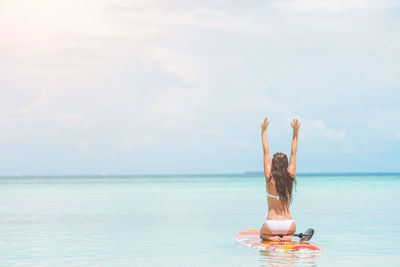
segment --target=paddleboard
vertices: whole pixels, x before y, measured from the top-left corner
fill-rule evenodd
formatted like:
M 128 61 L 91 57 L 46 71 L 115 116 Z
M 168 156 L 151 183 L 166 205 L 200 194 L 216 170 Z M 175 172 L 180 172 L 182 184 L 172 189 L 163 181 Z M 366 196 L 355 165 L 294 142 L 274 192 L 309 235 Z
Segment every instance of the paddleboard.
M 239 232 L 236 236 L 236 241 L 241 244 L 245 246 L 251 247 L 263 251 L 289 252 L 319 252 L 323 250 L 321 246 L 309 242 L 299 241 L 295 241 L 283 243 L 272 242 L 268 241 L 262 241 L 260 237 L 259 238 L 260 232 L 259 230 L 244 230 L 246 231 Z

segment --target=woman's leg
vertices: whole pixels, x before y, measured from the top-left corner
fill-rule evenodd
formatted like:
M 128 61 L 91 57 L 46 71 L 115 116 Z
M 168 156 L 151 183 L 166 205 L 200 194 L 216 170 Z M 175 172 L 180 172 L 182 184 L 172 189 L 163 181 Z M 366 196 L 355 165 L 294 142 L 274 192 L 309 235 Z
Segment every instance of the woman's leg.
M 281 238 L 278 236 L 272 233 L 267 223 L 265 222 L 262 226 L 260 230 L 260 238 L 264 241 L 270 241 L 277 242 L 281 241 Z
M 296 225 L 294 219 L 293 222 L 292 222 L 288 231 L 287 234 L 282 237 L 282 241 L 285 241 L 290 242 L 293 236 L 293 235 L 296 231 Z

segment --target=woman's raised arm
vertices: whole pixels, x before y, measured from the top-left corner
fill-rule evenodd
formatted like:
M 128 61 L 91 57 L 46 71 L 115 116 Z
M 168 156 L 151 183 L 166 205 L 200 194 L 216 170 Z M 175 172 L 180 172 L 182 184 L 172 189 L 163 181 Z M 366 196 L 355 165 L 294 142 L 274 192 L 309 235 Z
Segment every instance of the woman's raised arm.
M 264 168 L 264 172 L 266 180 L 267 180 L 270 178 L 271 172 L 271 162 L 269 152 L 269 148 L 268 141 L 266 133 L 266 130 L 269 124 L 267 117 L 266 117 L 264 121 L 261 125 L 261 129 L 262 141 L 263 148 Z
M 293 121 L 291 123 L 292 129 L 293 127 L 293 135 L 291 149 L 291 153 L 289 163 L 288 171 L 290 175 L 294 178 L 295 177 L 296 169 L 296 157 L 298 142 L 298 133 L 300 126 L 298 119 L 293 119 Z

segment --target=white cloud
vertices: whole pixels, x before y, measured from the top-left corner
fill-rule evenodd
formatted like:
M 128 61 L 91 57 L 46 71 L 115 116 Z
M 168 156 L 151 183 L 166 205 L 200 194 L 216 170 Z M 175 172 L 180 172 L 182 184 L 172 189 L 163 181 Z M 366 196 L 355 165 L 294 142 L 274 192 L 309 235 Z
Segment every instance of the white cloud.
M 81 141 L 77 142 L 78 149 L 79 148 L 84 151 L 88 151 L 89 147 L 88 143 L 84 141 Z
M 321 120 L 305 120 L 299 119 L 300 123 L 301 123 L 301 127 L 304 132 L 304 136 L 307 137 L 318 138 L 337 139 L 341 139 L 346 138 L 346 131 L 343 129 L 336 129 L 328 128 L 325 123 Z
M 125 28 L 132 29 L 136 33 L 148 38 L 154 36 L 165 36 L 169 35 L 176 36 L 179 32 L 180 27 L 186 27 L 212 29 L 216 29 L 231 32 L 236 32 L 244 34 L 254 34 L 260 31 L 263 27 L 248 18 L 241 16 L 228 14 L 227 10 L 219 10 L 214 8 L 210 5 L 200 2 L 193 2 L 189 5 L 175 5 L 167 1 L 155 1 L 143 6 L 137 7 L 135 2 L 127 4 L 110 3 L 103 9 L 108 13 L 124 18 Z
M 326 0 L 322 1 L 318 0 L 277 0 L 272 2 L 272 6 L 283 11 L 291 13 L 317 13 L 340 14 L 347 14 L 351 12 L 361 11 L 364 12 L 372 10 L 389 8 L 391 7 L 398 6 L 400 2 L 393 0 Z
M 189 27 L 194 25 L 208 27 L 224 25 L 233 29 L 237 26 L 245 27 L 246 23 L 233 23 L 234 18 L 222 13 L 210 10 L 197 10 L 187 13 L 172 7 L 168 15 L 159 7 L 160 3 L 137 1 L 132 4 L 125 1 L 112 1 L 90 2 L 70 1 L 55 5 L 48 1 L 39 1 L 33 5 L 28 0 L 5 3 L 0 32 L 9 37 L 0 42 L 0 54 L 5 56 L 0 64 L 0 69 L 6 69 L 13 84 L 9 87 L 16 88 L 21 92 L 0 99 L 7 103 L 16 103 L 23 95 L 33 95 L 21 105 L 4 105 L 0 116 L 1 120 L 19 115 L 18 120 L 7 120 L 8 124 L 20 129 L 39 121 L 62 127 L 74 127 L 78 129 L 88 129 L 110 122 L 113 113 L 127 114 L 135 114 L 136 128 L 153 127 L 168 130 L 182 130 L 195 120 L 199 110 L 207 103 L 209 92 L 208 83 L 200 73 L 197 56 L 148 38 L 161 38 L 174 39 L 170 34 L 178 34 L 177 25 Z M 168 80 L 158 88 L 153 88 L 151 82 Z M 121 8 L 104 8 L 120 3 Z M 103 83 L 102 78 L 111 81 L 109 85 Z M 121 107 L 121 102 L 129 102 L 125 107 Z M 29 28 L 23 20 L 31 21 Z M 120 69 L 126 69 L 125 73 L 119 74 Z M 17 13 L 21 21 L 15 19 Z M 29 54 L 25 51 L 36 51 Z M 24 91 L 19 87 L 27 87 Z
M 117 148 L 121 150 L 125 150 L 133 148 L 137 145 L 137 141 L 136 143 L 131 137 L 124 136 L 119 139 L 117 146 Z
M 287 130 L 294 111 L 310 119 L 310 110 L 317 110 L 319 118 L 334 109 L 343 107 L 341 91 L 356 97 L 364 95 L 364 88 L 394 88 L 398 83 L 398 40 L 385 17 L 375 16 L 363 21 L 352 14 L 367 11 L 379 15 L 380 9 L 394 5 L 394 1 L 306 1 L 274 1 L 270 4 L 217 1 L 187 1 L 76 0 L 57 2 L 48 1 L 10 0 L 1 3 L 0 30 L 0 58 L 0 124 L 3 143 L 17 144 L 52 143 L 92 150 L 101 158 L 118 159 L 120 154 L 129 153 L 133 155 L 138 147 L 150 146 L 162 140 L 179 140 L 179 144 L 195 147 L 206 151 L 217 146 L 247 148 L 253 129 L 258 128 L 265 113 L 271 114 L 271 123 L 276 133 Z M 325 120 L 309 120 L 303 122 L 304 134 L 313 138 L 345 140 L 352 129 L 345 130 L 341 124 L 334 128 Z M 389 125 L 396 121 L 396 110 L 389 107 L 382 112 L 377 111 L 367 126 L 373 129 L 387 129 L 392 139 L 397 129 Z M 328 18 L 327 14 L 346 14 L 346 20 Z M 293 16 L 293 13 L 316 14 L 312 20 L 305 16 Z M 354 116 L 361 114 L 360 104 L 355 104 Z
M 155 138 L 151 135 L 145 135 L 143 138 L 144 141 L 147 142 L 154 142 L 155 140 Z
M 147 134 L 141 137 L 129 136 L 123 136 L 119 138 L 116 147 L 119 150 L 128 150 L 136 148 L 140 146 L 151 144 L 154 144 L 158 142 L 158 139 L 152 135 Z

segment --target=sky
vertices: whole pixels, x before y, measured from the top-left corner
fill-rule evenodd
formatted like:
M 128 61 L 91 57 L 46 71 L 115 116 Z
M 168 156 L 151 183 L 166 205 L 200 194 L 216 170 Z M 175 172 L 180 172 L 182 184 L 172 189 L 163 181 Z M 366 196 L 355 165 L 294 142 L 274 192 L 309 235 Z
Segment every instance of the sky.
M 284 0 L 265 1 L 85 0 L 52 1 L 48 0 L 4 0 L 0 5 L 0 175 L 28 175 L 238 173 L 249 171 L 263 171 L 260 125 L 266 115 L 270 121 L 268 132 L 271 155 L 276 152 L 290 153 L 291 133 L 290 121 L 295 117 L 301 121 L 297 159 L 297 172 L 400 172 L 400 2 L 389 0 Z

